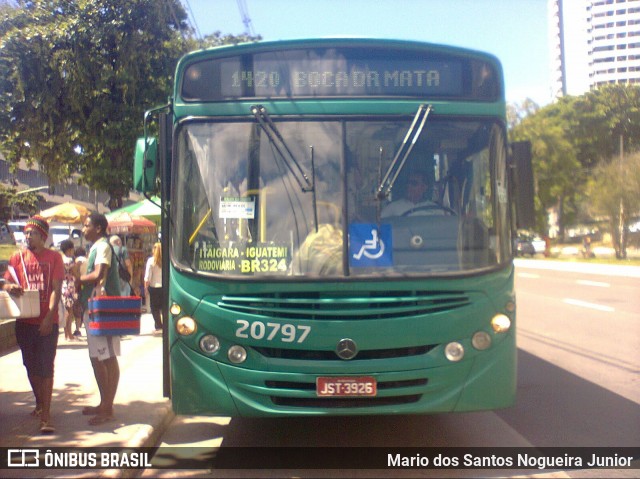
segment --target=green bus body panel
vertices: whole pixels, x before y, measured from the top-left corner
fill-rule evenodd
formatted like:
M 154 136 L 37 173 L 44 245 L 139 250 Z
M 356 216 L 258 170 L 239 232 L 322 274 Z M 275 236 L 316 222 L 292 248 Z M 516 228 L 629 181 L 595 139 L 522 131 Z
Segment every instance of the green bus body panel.
M 261 283 L 222 284 L 174 271 L 171 278 L 171 300 L 184 306 L 184 313 L 197 320 L 198 330 L 192 336 L 180 337 L 171 327 L 172 400 L 175 413 L 231 416 L 384 414 L 465 411 L 501 408 L 512 404 L 515 397 L 515 324 L 507 334 L 494 335 L 488 323 L 497 312 L 502 312 L 506 303 L 513 300 L 513 269 L 507 268 L 499 272 L 463 279 L 442 279 L 386 282 L 269 284 Z M 367 308 L 368 292 L 390 290 L 464 291 L 469 300 L 467 304 L 456 309 L 414 316 L 368 319 L 355 319 L 347 314 L 337 319 L 283 319 L 261 314 L 250 314 L 227 310 L 220 306 L 233 297 L 307 291 L 330 297 L 348 297 L 357 311 Z M 332 407 L 331 398 L 315 404 L 315 378 L 319 376 L 374 376 L 379 385 L 406 381 L 407 386 L 378 390 L 377 398 L 368 404 L 365 398 L 358 407 Z M 347 337 L 355 340 L 360 351 L 414 347 L 426 344 L 435 345 L 427 352 L 414 356 L 344 361 L 335 356 L 322 360 L 267 357 L 259 352 L 262 347 L 333 352 L 339 340 Z M 312 330 L 302 344 L 265 339 L 237 338 L 238 321 L 303 325 Z M 200 351 L 198 343 L 205 334 L 216 334 L 222 346 L 216 355 L 208 356 Z M 493 345 L 487 351 L 476 351 L 471 344 L 471 335 L 480 329 L 493 335 Z M 230 364 L 224 353 L 232 344 L 240 344 L 248 350 L 247 360 L 240 366 Z M 444 344 L 458 340 L 465 348 L 465 358 L 457 363 L 449 362 L 444 355 Z M 273 397 L 309 401 L 305 406 L 275 404 Z M 407 404 L 384 404 L 385 399 L 397 396 L 419 398 Z M 286 384 L 306 383 L 306 388 L 286 387 Z M 268 386 L 279 382 L 279 387 Z
M 320 102 L 312 100 L 301 100 L 294 103 L 287 100 L 261 100 L 260 104 L 267 106 L 272 116 L 300 116 L 301 105 L 308 103 L 304 108 L 305 116 L 324 115 L 415 115 L 415 110 L 420 103 L 430 103 L 433 107 L 434 115 L 490 116 L 504 119 L 505 113 L 505 103 L 456 102 L 456 103 L 432 101 L 426 98 L 410 100 L 400 99 L 393 100 L 371 99 L 362 100 L 356 99 L 327 100 Z M 184 104 L 174 104 L 174 113 L 177 120 L 189 117 L 197 118 L 231 116 L 245 116 L 252 119 L 251 107 L 257 104 L 257 101 L 214 104 L 210 103 Z

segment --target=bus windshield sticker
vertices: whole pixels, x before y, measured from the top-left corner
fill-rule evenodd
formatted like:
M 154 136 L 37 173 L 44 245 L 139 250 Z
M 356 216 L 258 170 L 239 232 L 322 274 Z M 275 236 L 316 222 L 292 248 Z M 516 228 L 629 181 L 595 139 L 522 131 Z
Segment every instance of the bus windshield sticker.
M 268 243 L 246 244 L 229 242 L 218 244 L 204 242 L 196 245 L 196 269 L 203 272 L 234 274 L 253 274 L 257 273 L 276 274 L 285 274 L 289 272 L 291 261 L 290 249 L 288 245 L 279 245 Z
M 222 197 L 220 200 L 219 217 L 223 219 L 255 219 L 255 197 Z
M 393 249 L 391 224 L 385 224 L 380 225 L 372 224 L 354 223 L 349 225 L 349 262 L 351 267 L 387 267 L 393 265 L 392 251 Z

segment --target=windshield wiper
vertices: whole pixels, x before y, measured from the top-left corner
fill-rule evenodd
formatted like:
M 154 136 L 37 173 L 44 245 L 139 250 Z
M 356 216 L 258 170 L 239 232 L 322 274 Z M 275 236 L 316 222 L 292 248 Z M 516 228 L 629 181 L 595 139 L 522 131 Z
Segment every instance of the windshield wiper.
M 263 130 L 293 176 L 303 192 L 309 192 L 313 191 L 313 185 L 299 163 L 294 156 L 283 138 L 268 114 L 266 108 L 261 105 L 255 105 L 250 108 L 252 113 Z
M 394 184 L 398 176 L 402 170 L 415 144 L 420 136 L 429 114 L 433 110 L 432 105 L 427 105 L 420 105 L 403 141 L 396 153 L 377 189 L 376 194 L 376 198 L 381 201 L 389 197 Z M 399 164 L 396 168 L 400 156 L 407 146 L 407 142 L 415 129 L 415 133 Z M 416 131 L 416 126 L 419 121 L 419 125 Z

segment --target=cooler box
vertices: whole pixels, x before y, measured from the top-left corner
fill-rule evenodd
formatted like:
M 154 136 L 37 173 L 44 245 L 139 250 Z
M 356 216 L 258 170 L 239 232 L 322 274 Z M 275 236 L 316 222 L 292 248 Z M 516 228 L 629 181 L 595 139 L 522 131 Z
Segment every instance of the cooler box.
M 89 334 L 101 336 L 110 336 L 135 335 L 140 334 L 141 304 L 141 297 L 135 296 L 123 297 L 96 296 L 89 299 L 88 303 L 89 323 Z

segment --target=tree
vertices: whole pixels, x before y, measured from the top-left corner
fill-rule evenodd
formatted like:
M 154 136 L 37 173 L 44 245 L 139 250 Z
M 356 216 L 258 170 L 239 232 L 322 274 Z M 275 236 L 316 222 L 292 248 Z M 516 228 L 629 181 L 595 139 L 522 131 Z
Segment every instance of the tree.
M 630 212 L 640 212 L 640 151 L 625 157 L 620 156 L 609 159 L 610 161 L 602 162 L 595 168 L 587 186 L 587 190 L 590 200 L 589 205 L 594 215 L 603 215 L 609 218 L 616 255 L 618 259 L 626 259 L 626 235 L 631 217 Z
M 584 168 L 592 168 L 602 161 L 608 162 L 612 158 L 617 156 L 620 150 L 620 138 L 623 138 L 623 147 L 625 151 L 634 151 L 640 149 L 640 87 L 631 85 L 615 84 L 602 86 L 579 97 L 575 97 L 571 104 L 571 108 L 565 112 L 565 117 L 571 124 L 568 130 L 570 137 L 578 149 L 578 156 Z
M 118 207 L 131 186 L 132 150 L 146 108 L 165 101 L 170 92 L 171 79 L 177 58 L 195 46 L 195 41 L 183 39 L 183 33 L 189 32 L 186 14 L 179 0 L 156 1 L 152 0 L 17 0 L 19 7 L 6 13 L 0 29 L 0 144 L 8 160 L 15 165 L 22 159 L 38 162 L 52 183 L 60 182 L 76 171 L 82 174 L 82 181 L 89 186 L 110 193 L 110 208 Z
M 529 98 L 527 98 L 521 103 L 511 103 L 507 104 L 507 121 L 508 129 L 512 130 L 516 127 L 526 118 L 535 114 L 541 108 L 538 104 Z
M 6 187 L 0 183 L 0 219 L 5 220 L 11 218 L 15 212 L 20 212 L 32 215 L 38 211 L 40 202 L 44 199 L 34 191 L 24 191 L 18 192 L 14 187 Z
M 217 32 L 198 42 L 191 35 L 186 13 L 178 0 L 13 0 L 18 6 L 3 5 L 0 11 L 3 20 L 0 25 L 0 147 L 14 168 L 22 158 L 29 163 L 37 162 L 52 184 L 64 181 L 76 172 L 81 173 L 84 185 L 110 193 L 109 208 L 119 208 L 131 185 L 132 150 L 141 129 L 144 110 L 162 103 L 171 95 L 171 82 L 177 60 L 187 51 L 208 46 L 257 40 L 261 37 L 223 35 Z
M 547 230 L 546 214 L 547 208 L 554 207 L 558 208 L 559 228 L 559 236 L 563 238 L 567 218 L 571 218 L 575 210 L 567 211 L 567 206 L 575 204 L 575 196 L 579 189 L 580 173 L 581 169 L 577 157 L 575 148 L 567 137 L 565 126 L 557 114 L 558 104 L 553 104 L 546 107 L 533 114 L 526 117 L 514 128 L 512 134 L 514 140 L 529 140 L 532 145 L 532 159 L 534 172 L 537 201 L 536 207 L 539 230 Z
M 589 192 L 585 187 L 587 180 L 601 164 L 606 165 L 620 150 L 621 143 L 624 151 L 640 150 L 640 87 L 631 85 L 607 85 L 578 97 L 567 96 L 525 117 L 513 127 L 513 137 L 519 140 L 528 140 L 532 141 L 534 170 L 536 175 L 539 206 L 543 209 L 558 206 L 560 234 L 562 238 L 564 225 L 578 217 L 586 209 L 582 206 L 590 201 Z M 618 212 L 617 217 L 624 218 Z
M 0 139 L 6 159 L 15 166 L 23 158 L 29 165 L 36 159 L 53 184 L 69 176 L 70 172 L 65 166 L 65 159 L 73 147 L 74 132 L 69 120 L 71 114 L 64 100 L 64 82 L 57 64 L 59 44 L 44 25 L 49 21 L 43 18 L 43 12 L 34 6 L 5 10 L 3 12 L 5 19 L 0 25 Z
M 206 48 L 232 44 L 260 41 L 263 38 L 259 35 L 257 36 L 253 36 L 245 34 L 237 35 L 227 34 L 223 34 L 219 31 L 205 36 L 199 43 L 199 48 Z

